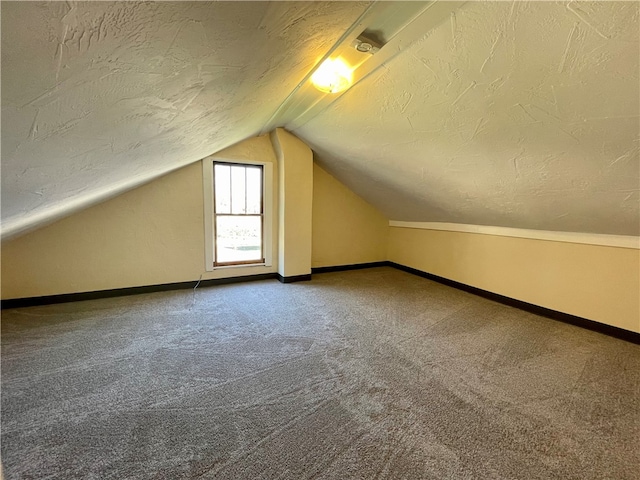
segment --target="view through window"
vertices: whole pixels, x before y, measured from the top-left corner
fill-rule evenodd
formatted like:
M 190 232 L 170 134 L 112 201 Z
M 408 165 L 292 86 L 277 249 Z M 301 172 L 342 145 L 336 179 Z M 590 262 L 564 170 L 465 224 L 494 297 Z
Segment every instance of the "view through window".
M 264 263 L 263 238 L 263 166 L 241 165 L 215 162 L 214 167 L 214 206 L 215 228 L 215 260 L 214 265 L 219 266 L 258 263 Z

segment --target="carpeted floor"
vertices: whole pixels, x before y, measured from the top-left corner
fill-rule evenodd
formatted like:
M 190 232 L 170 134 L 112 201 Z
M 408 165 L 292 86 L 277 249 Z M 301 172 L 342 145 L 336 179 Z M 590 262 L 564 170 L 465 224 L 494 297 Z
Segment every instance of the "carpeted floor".
M 2 318 L 2 457 L 6 479 L 275 479 L 637 479 L 640 468 L 640 346 L 507 307 L 388 267 L 314 275 L 313 281 L 282 285 L 276 280 L 3 311 Z

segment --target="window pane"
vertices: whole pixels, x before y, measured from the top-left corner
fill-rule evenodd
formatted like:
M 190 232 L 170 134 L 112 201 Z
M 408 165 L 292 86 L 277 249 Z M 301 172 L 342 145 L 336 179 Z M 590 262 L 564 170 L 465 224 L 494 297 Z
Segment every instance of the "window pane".
M 216 163 L 214 172 L 215 176 L 215 209 L 216 213 L 231 213 L 230 180 L 230 166 L 217 164 Z
M 222 263 L 254 260 L 259 261 L 263 258 L 261 241 L 262 233 L 262 218 L 258 216 L 248 216 L 244 217 L 232 216 L 216 216 L 216 242 L 217 262 Z
M 246 171 L 247 185 L 246 183 L 247 193 L 247 213 L 252 214 L 261 214 L 262 180 L 262 169 L 258 167 L 247 167 Z
M 232 204 L 231 213 L 236 214 L 242 214 L 246 213 L 246 199 L 245 195 L 246 191 L 245 176 L 246 167 L 236 166 L 231 166 L 231 188 Z

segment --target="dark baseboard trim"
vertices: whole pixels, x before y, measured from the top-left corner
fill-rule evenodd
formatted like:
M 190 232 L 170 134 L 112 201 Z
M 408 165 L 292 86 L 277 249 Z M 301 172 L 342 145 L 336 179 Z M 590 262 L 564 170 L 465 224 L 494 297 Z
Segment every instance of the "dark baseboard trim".
M 390 262 L 386 261 L 377 261 L 379 262 L 374 262 L 355 264 L 342 265 L 336 266 L 316 267 L 312 268 L 312 274 L 321 273 L 336 272 L 362 269 L 378 267 L 391 266 Z
M 393 262 L 388 262 L 389 266 L 457 289 L 461 290 L 513 307 L 555 320 L 570 324 L 601 333 L 633 343 L 640 344 L 640 333 L 634 332 L 573 315 L 557 311 L 485 290 L 442 277 Z
M 302 281 L 309 281 L 312 279 L 312 275 L 310 274 L 297 275 L 293 276 L 288 276 L 286 277 L 279 274 L 276 274 L 276 278 L 282 283 L 292 283 Z
M 253 275 L 203 280 L 199 281 L 180 282 L 104 290 L 34 297 L 0 300 L 0 309 L 6 309 L 55 304 L 116 297 L 185 289 L 194 289 L 197 284 L 199 288 L 212 286 L 247 282 L 270 279 L 277 279 L 282 283 L 289 283 L 311 280 L 312 274 L 284 277 L 277 273 L 266 273 Z
M 6 309 L 64 303 L 132 295 L 184 289 L 194 289 L 198 284 L 198 288 L 217 285 L 247 282 L 277 278 L 278 274 L 273 273 L 260 274 L 216 279 L 212 279 L 197 281 L 181 282 L 104 290 L 76 293 L 2 300 L 0 302 L 0 307 L 2 310 Z
M 369 263 L 313 268 L 312 273 L 325 273 L 387 266 L 498 302 L 510 306 L 555 320 L 584 328 L 640 345 L 640 333 L 634 332 L 543 307 L 485 290 L 390 261 L 382 261 Z M 267 273 L 254 275 L 196 281 L 182 282 L 96 291 L 1 300 L 0 309 L 18 308 L 115 297 L 193 288 L 229 284 L 271 279 L 277 279 L 282 283 L 289 283 L 312 280 L 312 274 L 285 277 L 277 273 Z

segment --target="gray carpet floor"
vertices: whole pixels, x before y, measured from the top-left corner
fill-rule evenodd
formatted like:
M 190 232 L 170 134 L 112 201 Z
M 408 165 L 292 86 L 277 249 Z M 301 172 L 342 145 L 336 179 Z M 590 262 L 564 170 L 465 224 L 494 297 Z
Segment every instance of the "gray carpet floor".
M 640 346 L 514 309 L 387 267 L 317 275 L 309 282 L 282 285 L 274 280 L 3 311 L 2 318 L 2 457 L 6 479 L 310 479 L 639 479 L 640 463 Z

